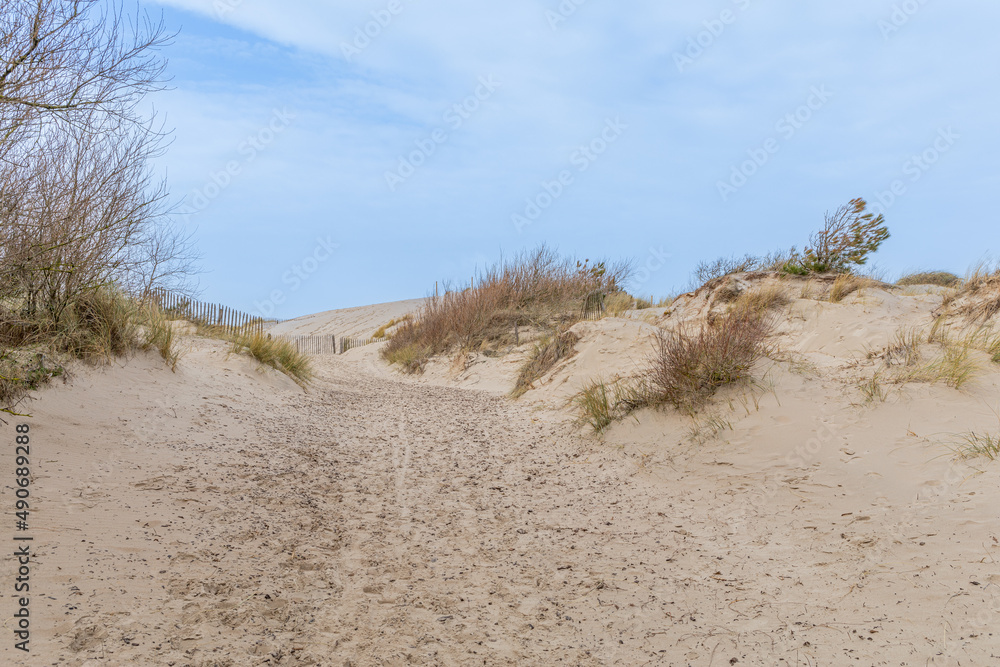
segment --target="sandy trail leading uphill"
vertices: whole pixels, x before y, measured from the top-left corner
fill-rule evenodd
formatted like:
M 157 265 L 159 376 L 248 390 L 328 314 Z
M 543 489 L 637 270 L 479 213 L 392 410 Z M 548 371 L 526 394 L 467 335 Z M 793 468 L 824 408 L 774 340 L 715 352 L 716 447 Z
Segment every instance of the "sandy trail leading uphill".
M 410 382 L 346 357 L 321 359 L 320 378 L 309 394 L 226 354 L 218 343 L 197 339 L 177 375 L 142 357 L 119 369 L 80 371 L 69 386 L 44 391 L 30 419 L 42 458 L 34 490 L 40 502 L 32 654 L 26 659 L 4 642 L 3 664 L 150 665 L 845 665 L 996 664 L 1000 641 L 994 636 L 997 534 L 982 527 L 992 514 L 982 490 L 998 486 L 993 472 L 944 492 L 932 515 L 884 499 L 848 510 L 850 493 L 806 472 L 785 474 L 779 490 L 763 495 L 774 473 L 724 461 L 710 447 L 652 468 L 639 467 L 626 451 L 583 438 L 555 415 L 490 394 Z

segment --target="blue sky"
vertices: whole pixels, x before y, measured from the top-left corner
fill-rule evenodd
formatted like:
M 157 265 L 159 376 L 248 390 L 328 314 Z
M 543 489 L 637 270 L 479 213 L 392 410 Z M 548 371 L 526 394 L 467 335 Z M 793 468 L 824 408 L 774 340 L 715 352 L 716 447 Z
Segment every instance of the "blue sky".
M 153 100 L 175 135 L 161 165 L 204 257 L 203 298 L 283 318 L 335 308 L 425 296 L 437 280 L 467 281 L 477 268 L 543 242 L 581 258 L 633 258 L 639 271 L 633 292 L 661 296 L 686 285 L 698 260 L 803 245 L 827 211 L 858 196 L 881 203 L 892 234 L 874 261 L 892 275 L 911 269 L 964 269 L 998 247 L 993 197 L 999 188 L 997 115 L 1000 44 L 994 37 L 1000 6 L 984 0 L 845 0 L 839 4 L 726 0 L 698 3 L 507 0 L 500 2 L 384 0 L 332 4 L 305 0 L 164 0 L 144 6 L 180 34 L 166 50 L 173 87 Z

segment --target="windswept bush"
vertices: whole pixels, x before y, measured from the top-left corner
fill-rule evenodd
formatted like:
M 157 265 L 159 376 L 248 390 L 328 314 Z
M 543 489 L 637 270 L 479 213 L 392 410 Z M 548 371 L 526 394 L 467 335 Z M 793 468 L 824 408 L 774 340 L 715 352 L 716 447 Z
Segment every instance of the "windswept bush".
M 810 243 L 805 249 L 801 264 L 805 268 L 812 272 L 822 273 L 827 272 L 842 273 L 849 272 L 852 267 L 864 265 L 867 261 L 868 255 L 876 251 L 890 235 L 882 213 L 877 216 L 867 210 L 867 202 L 861 198 L 856 198 L 825 216 L 824 226 L 810 237 Z
M 602 262 L 595 264 L 561 259 L 545 246 L 496 265 L 480 276 L 475 287 L 457 291 L 447 291 L 442 295 L 429 298 L 414 320 L 401 324 L 380 353 L 390 363 L 404 358 L 409 369 L 419 370 L 429 357 L 453 350 L 475 351 L 512 344 L 516 341 L 518 328 L 530 327 L 542 331 L 555 331 L 581 319 L 583 300 L 589 295 L 619 292 L 630 271 L 629 264 L 608 265 Z

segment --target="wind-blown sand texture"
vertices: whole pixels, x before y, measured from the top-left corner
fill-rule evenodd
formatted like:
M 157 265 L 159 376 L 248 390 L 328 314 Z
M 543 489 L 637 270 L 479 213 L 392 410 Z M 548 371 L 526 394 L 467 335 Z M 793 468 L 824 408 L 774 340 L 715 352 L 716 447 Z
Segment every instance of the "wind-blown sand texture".
M 32 580 L 32 655 L 27 661 L 6 640 L 0 648 L 3 664 L 137 665 L 960 665 L 1000 665 L 1000 462 L 955 460 L 949 449 L 964 430 L 1000 430 L 991 409 L 1000 404 L 1000 368 L 984 359 L 982 375 L 959 391 L 939 383 L 890 386 L 886 402 L 865 403 L 855 383 L 874 371 L 866 352 L 884 346 L 901 324 L 928 325 L 941 297 L 928 291 L 867 290 L 836 304 L 798 297 L 785 309 L 777 340 L 789 358 L 769 364 L 760 387 L 721 392 L 697 421 L 668 410 L 643 410 L 597 439 L 576 425 L 564 402 L 593 377 L 630 373 L 644 364 L 654 327 L 710 307 L 703 294 L 684 297 L 673 307 L 578 324 L 579 349 L 518 402 L 505 397 L 528 346 L 509 357 L 434 362 L 423 377 L 404 376 L 380 362 L 377 345 L 315 360 L 319 378 L 309 392 L 208 339 L 185 337 L 189 350 L 174 374 L 149 355 L 104 370 L 77 366 L 70 381 L 44 390 L 31 404 L 37 561 Z M 360 334 L 405 311 L 410 305 L 348 314 Z M 335 313 L 293 331 L 320 334 Z M 8 555 L 1 576 L 11 582 L 15 565 Z M 12 487 L 5 481 L 4 506 L 12 507 Z

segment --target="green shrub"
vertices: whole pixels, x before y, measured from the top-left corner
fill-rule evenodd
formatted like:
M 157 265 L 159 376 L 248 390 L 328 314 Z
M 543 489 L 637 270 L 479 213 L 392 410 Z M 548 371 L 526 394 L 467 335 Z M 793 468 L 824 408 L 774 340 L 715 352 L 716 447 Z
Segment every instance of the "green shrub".
M 844 273 L 850 271 L 852 266 L 864 265 L 871 253 L 875 252 L 890 235 L 882 213 L 877 216 L 867 211 L 867 202 L 861 198 L 856 198 L 825 217 L 824 227 L 810 237 L 810 243 L 805 249 L 800 265 L 812 272 L 829 272 Z

